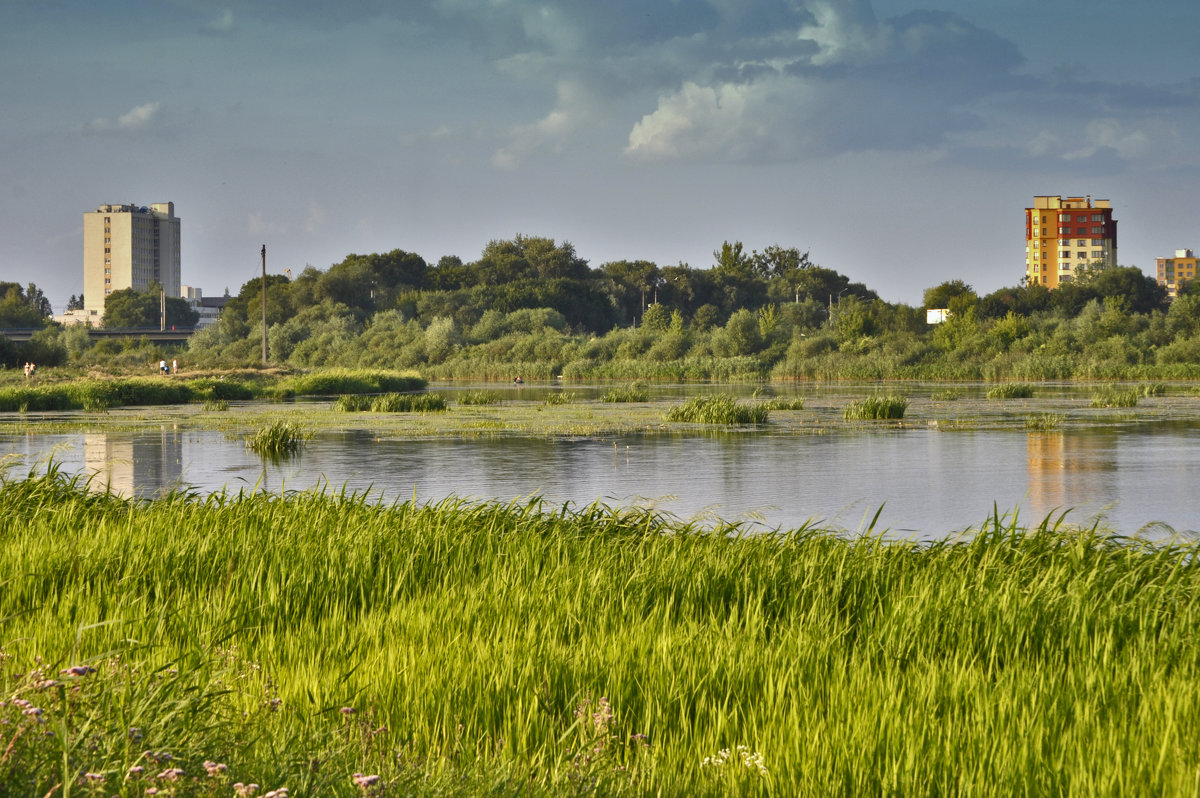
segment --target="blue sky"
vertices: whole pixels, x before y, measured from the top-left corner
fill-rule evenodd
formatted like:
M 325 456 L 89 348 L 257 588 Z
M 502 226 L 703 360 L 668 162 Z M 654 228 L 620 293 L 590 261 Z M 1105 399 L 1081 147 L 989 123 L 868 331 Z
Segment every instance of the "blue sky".
M 1155 257 L 1200 244 L 1200 52 L 1191 40 L 1200 28 L 1200 4 L 1173 0 L 975 0 L 557 0 L 345 0 L 341 2 L 161 0 L 122 3 L 0 0 L 0 280 L 37 281 L 58 309 L 82 288 L 82 214 L 105 202 L 174 202 L 182 223 L 183 281 L 216 295 L 253 277 L 265 242 L 270 272 L 328 266 L 349 254 L 404 248 L 433 262 L 449 253 L 473 261 L 488 241 L 521 233 L 569 240 L 594 266 L 623 257 L 707 267 L 723 240 L 741 240 L 749 250 L 776 244 L 810 250 L 813 261 L 867 283 L 889 300 L 918 303 L 924 287 L 963 278 L 982 293 L 1019 282 L 1023 274 L 1023 209 L 1037 193 L 1111 198 L 1119 224 L 1119 261 L 1151 271 Z

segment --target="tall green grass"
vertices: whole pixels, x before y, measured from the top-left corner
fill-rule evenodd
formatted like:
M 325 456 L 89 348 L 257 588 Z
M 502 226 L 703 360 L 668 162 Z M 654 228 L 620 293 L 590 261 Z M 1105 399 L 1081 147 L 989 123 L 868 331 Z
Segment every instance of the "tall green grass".
M 845 537 L 809 527 L 774 535 L 744 534 L 734 525 L 706 531 L 654 515 L 593 506 L 563 513 L 539 504 L 376 504 L 346 493 L 200 497 L 178 494 L 147 502 L 124 502 L 51 476 L 0 485 L 0 516 L 23 519 L 0 534 L 0 757 L 0 795 L 86 794 L 85 773 L 105 779 L 102 794 L 142 795 L 148 786 L 177 788 L 179 795 L 229 795 L 234 781 L 306 795 L 362 796 L 354 775 L 375 776 L 396 795 L 1190 795 L 1200 763 L 1200 559 L 1196 545 L 1152 546 L 1048 522 L 1032 529 L 998 518 L 968 539 L 918 545 Z
M 247 448 L 263 457 L 274 458 L 284 457 L 298 453 L 310 435 L 294 422 L 279 420 L 259 429 L 253 434 L 246 437 Z
M 1115 407 L 1121 408 L 1136 407 L 1143 394 L 1142 389 L 1138 387 L 1123 388 L 1112 385 L 1106 385 L 1101 387 L 1092 394 L 1090 405 L 1097 408 Z
M 874 395 L 862 400 L 850 403 L 843 409 L 843 419 L 848 420 L 876 420 L 903 419 L 908 406 L 908 399 L 902 395 Z
M 736 425 L 767 423 L 769 416 L 768 406 L 762 403 L 741 404 L 732 396 L 695 396 L 680 405 L 673 406 L 665 415 L 665 421 L 672 422 Z
M 646 402 L 649 398 L 649 392 L 646 384 L 640 381 L 635 381 L 625 386 L 611 388 L 601 395 L 601 401 L 611 403 L 627 403 Z

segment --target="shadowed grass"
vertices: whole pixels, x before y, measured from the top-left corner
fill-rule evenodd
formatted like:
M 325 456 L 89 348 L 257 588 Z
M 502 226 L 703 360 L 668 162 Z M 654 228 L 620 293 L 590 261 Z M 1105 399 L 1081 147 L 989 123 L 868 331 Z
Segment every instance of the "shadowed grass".
M 1003 383 L 992 388 L 987 391 L 986 396 L 989 399 L 1002 399 L 1029 398 L 1033 396 L 1034 392 L 1034 388 L 1031 384 L 1025 383 Z

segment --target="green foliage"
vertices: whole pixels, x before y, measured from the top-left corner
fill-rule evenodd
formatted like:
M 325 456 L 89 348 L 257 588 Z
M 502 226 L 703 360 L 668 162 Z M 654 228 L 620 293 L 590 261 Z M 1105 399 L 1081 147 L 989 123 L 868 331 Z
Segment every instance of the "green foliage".
M 310 435 L 293 422 L 280 420 L 259 429 L 252 435 L 246 437 L 247 448 L 265 458 L 278 458 L 298 454 Z
M 769 408 L 765 403 L 741 404 L 732 396 L 697 396 L 689 399 L 683 404 L 672 407 L 664 417 L 667 422 L 734 425 L 761 424 L 768 422 Z
M 545 404 L 552 406 L 565 405 L 574 403 L 578 398 L 576 393 L 568 391 L 556 391 L 547 395 L 545 399 Z
M 422 390 L 428 382 L 414 373 L 361 369 L 357 370 L 343 369 L 329 369 L 286 378 L 272 390 L 277 397 L 332 395 L 347 393 L 364 394 Z
M 763 402 L 763 406 L 769 411 L 789 411 L 804 410 L 806 401 L 802 398 L 794 398 L 772 397 Z
M 1026 383 L 1006 383 L 995 386 L 987 391 L 986 396 L 989 399 L 1008 399 L 1029 398 L 1033 396 L 1034 392 L 1034 386 Z
M 38 328 L 46 325 L 52 315 L 52 307 L 42 291 L 33 283 L 29 283 L 27 288 L 23 288 L 19 283 L 0 281 L 0 328 Z
M 849 404 L 843 411 L 843 418 L 847 420 L 872 420 L 903 419 L 908 406 L 908 399 L 904 396 L 889 394 L 887 395 L 877 395 Z
M 160 287 L 152 284 L 144 293 L 131 288 L 113 291 L 105 299 L 104 307 L 103 326 L 108 328 L 159 329 L 163 322 L 161 302 L 165 301 L 165 319 L 166 329 L 191 329 L 199 319 L 198 313 L 190 308 L 186 300 L 180 297 L 160 297 Z
M 931 397 L 932 401 L 956 401 L 961 398 L 961 392 L 953 389 L 947 389 L 932 392 Z

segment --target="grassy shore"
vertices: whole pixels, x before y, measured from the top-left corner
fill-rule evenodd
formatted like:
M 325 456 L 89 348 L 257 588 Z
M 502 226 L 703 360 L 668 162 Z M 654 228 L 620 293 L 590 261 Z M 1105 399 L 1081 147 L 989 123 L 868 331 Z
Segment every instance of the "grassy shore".
M 300 374 L 240 371 L 213 375 L 175 375 L 155 377 L 129 377 L 95 376 L 52 379 L 40 378 L 36 381 L 0 386 L 0 412 L 11 412 L 79 410 L 101 411 L 116 407 L 170 405 L 197 402 L 260 399 L 284 399 L 299 396 L 321 396 L 422 390 L 428 383 L 416 373 L 373 370 L 330 369 Z
M 178 795 L 235 795 L 235 782 L 308 795 L 660 795 L 995 794 L 1076 795 L 1192 794 L 1200 767 L 1200 564 L 1195 547 L 1157 547 L 1111 540 L 1099 532 L 996 522 L 968 540 L 921 546 L 854 539 L 811 528 L 774 536 L 744 536 L 733 526 L 707 532 L 642 512 L 593 508 L 547 513 L 538 505 L 379 505 L 341 494 L 174 496 L 143 503 L 122 502 L 51 474 L 0 484 L 0 515 L 13 520 L 0 535 L 0 789 L 5 795 L 143 795 L 149 786 Z

